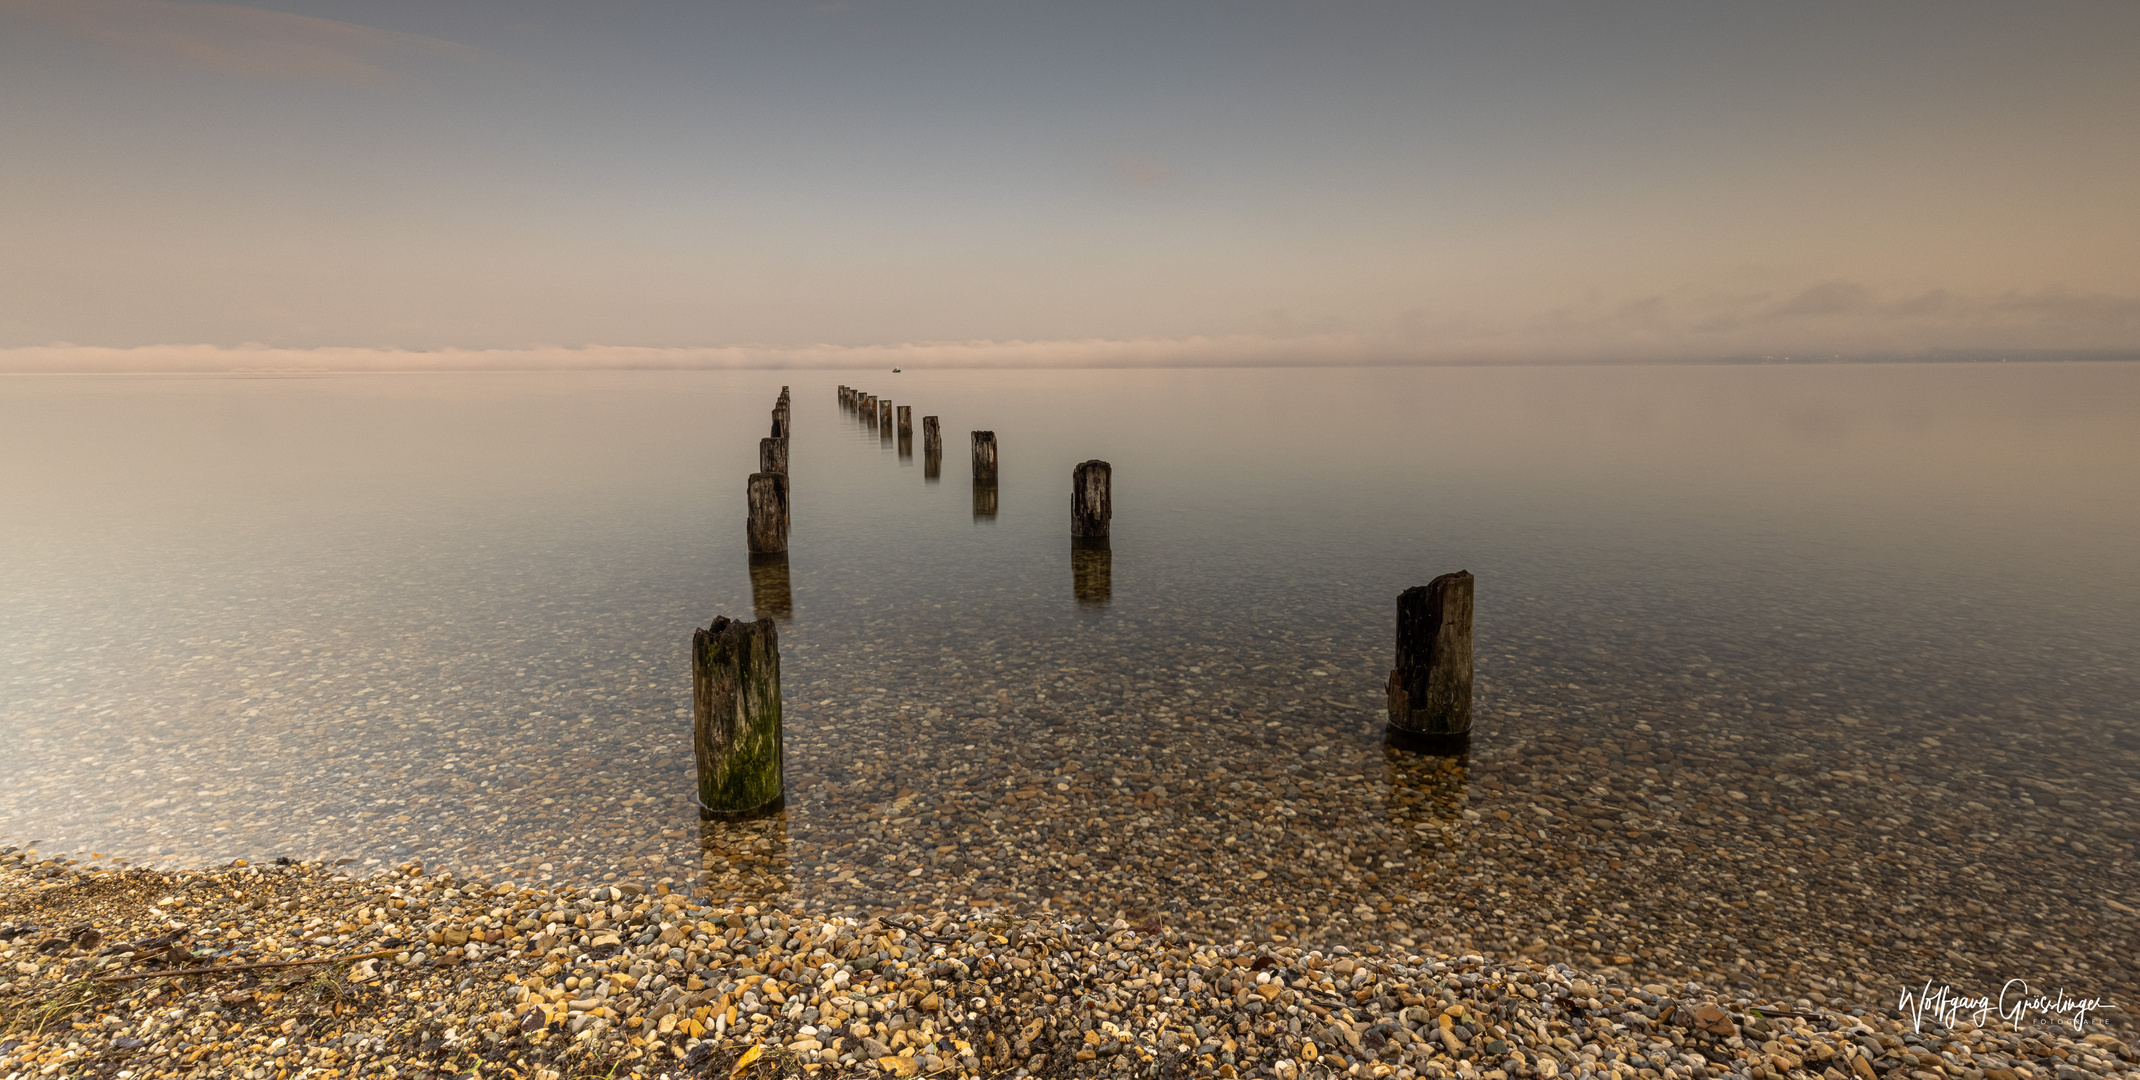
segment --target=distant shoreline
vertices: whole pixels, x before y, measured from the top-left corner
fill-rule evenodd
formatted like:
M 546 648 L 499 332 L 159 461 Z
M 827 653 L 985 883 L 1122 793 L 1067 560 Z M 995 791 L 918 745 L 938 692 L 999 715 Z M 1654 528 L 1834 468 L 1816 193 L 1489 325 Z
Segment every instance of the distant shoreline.
M 2140 363 L 2140 350 L 2077 350 L 1969 351 L 1849 355 L 1845 356 L 1739 355 L 1699 358 L 1340 360 L 1129 361 L 1081 363 L 988 363 L 903 358 L 898 364 L 916 374 L 932 371 L 1160 371 L 1547 368 L 1592 369 L 1676 367 L 1968 365 Z M 886 370 L 883 362 L 788 363 L 770 360 L 738 363 L 695 363 L 680 361 L 598 362 L 454 362 L 450 357 L 498 352 L 534 352 L 539 350 L 382 351 L 384 356 L 413 358 L 401 367 L 389 362 L 358 364 L 266 364 L 220 363 L 209 359 L 195 364 L 48 364 L 22 369 L 5 365 L 6 349 L 0 349 L 0 376 L 28 377 L 81 376 L 297 378 L 345 375 L 444 375 L 618 372 L 722 372 L 726 371 L 837 372 Z M 289 354 L 310 350 L 217 350 L 213 357 L 235 361 L 258 352 Z M 440 357 L 442 362 L 423 362 L 424 357 Z

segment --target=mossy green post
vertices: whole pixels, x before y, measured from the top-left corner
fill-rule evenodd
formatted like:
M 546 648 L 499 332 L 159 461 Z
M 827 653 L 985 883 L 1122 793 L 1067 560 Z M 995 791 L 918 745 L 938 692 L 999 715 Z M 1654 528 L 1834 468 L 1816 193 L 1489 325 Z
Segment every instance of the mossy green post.
M 740 818 L 773 813 L 784 807 L 783 738 L 777 631 L 771 618 L 745 623 L 720 616 L 707 628 L 693 632 L 694 745 L 701 817 Z

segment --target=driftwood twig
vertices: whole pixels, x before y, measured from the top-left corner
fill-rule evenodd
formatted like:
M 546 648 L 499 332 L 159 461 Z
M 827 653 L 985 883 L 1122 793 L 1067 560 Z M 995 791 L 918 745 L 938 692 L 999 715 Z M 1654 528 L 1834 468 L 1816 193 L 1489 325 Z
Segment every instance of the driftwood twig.
M 108 982 L 153 978 L 220 974 L 218 973 L 294 967 L 390 957 L 402 950 L 397 948 L 363 954 L 301 960 L 259 962 L 230 965 L 208 966 L 175 970 L 131 972 L 97 977 L 95 981 Z

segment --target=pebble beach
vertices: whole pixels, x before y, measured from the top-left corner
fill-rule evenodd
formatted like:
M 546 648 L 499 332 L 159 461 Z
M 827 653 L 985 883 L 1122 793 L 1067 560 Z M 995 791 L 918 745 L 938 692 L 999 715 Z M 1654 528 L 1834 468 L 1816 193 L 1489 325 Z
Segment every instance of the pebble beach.
M 833 1076 L 1410 1077 L 1540 1080 L 2066 1080 L 2140 1072 L 2128 1043 L 2096 1012 L 2076 1031 L 2050 1019 L 1833 1008 L 1739 995 L 1691 981 L 1626 985 L 1565 964 L 1419 949 L 1208 939 L 1162 923 L 1033 918 L 974 910 L 867 919 L 698 901 L 660 885 L 537 888 L 467 881 L 409 864 L 359 879 L 317 863 L 224 866 L 192 871 L 112 870 L 12 851 L 0 856 L 0 1077 L 232 1078 Z

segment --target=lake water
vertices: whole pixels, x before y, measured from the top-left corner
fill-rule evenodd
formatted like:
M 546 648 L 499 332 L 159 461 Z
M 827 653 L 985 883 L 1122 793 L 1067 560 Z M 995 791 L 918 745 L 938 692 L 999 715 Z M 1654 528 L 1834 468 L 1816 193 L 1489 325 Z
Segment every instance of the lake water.
M 1696 974 L 1824 997 L 1882 997 L 1931 977 L 1972 989 L 2020 976 L 2113 997 L 2134 992 L 2140 792 L 2140 364 L 973 372 L 718 372 L 0 379 L 0 841 L 86 860 L 175 865 L 290 855 L 520 880 L 664 882 L 725 898 L 865 912 L 955 905 L 1098 912 L 1200 933 L 1517 950 L 1652 978 Z M 692 807 L 687 644 L 692 626 L 760 606 L 779 619 L 787 716 L 787 812 L 764 822 L 700 824 Z M 1457 568 L 1477 575 L 1477 736 L 1462 761 L 1387 755 L 1379 738 L 1396 594 Z M 783 581 L 744 553 L 744 484 L 779 387 L 793 388 L 792 543 Z M 836 403 L 843 381 L 943 420 L 947 452 L 940 478 Z M 1089 457 L 1113 463 L 1115 517 L 1109 562 L 1075 565 L 1067 533 L 1070 468 Z M 992 514 L 980 514 L 965 451 L 971 429 L 997 432 L 1003 468 Z

